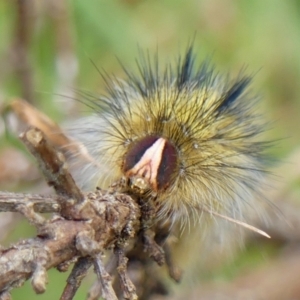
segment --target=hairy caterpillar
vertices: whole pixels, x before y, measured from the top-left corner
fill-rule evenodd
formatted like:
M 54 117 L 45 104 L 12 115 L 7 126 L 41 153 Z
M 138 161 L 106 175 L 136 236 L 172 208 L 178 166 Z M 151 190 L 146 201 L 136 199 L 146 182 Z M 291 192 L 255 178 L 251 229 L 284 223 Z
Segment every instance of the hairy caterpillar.
M 105 188 L 122 178 L 126 183 L 126 190 L 137 197 L 153 200 L 157 220 L 168 220 L 173 224 L 179 220 L 182 225 L 189 223 L 191 219 L 198 220 L 203 212 L 232 221 L 265 235 L 265 233 L 243 222 L 247 208 L 251 206 L 253 195 L 259 188 L 264 172 L 263 156 L 267 143 L 261 140 L 260 135 L 264 129 L 260 116 L 255 110 L 256 98 L 250 95 L 248 88 L 251 78 L 241 74 L 233 80 L 217 74 L 211 66 L 204 62 L 197 68 L 191 46 L 183 57 L 179 57 L 176 66 L 167 65 L 164 69 L 160 69 L 157 57 L 152 63 L 148 56 L 138 63 L 139 74 L 135 75 L 124 68 L 127 78 L 123 80 L 105 77 L 107 94 L 96 98 L 85 94 L 86 102 L 93 106 L 95 114 L 80 121 L 76 127 L 76 139 L 83 143 L 89 153 L 93 158 L 93 162 L 80 166 L 77 178 L 84 188 L 89 189 L 99 186 Z

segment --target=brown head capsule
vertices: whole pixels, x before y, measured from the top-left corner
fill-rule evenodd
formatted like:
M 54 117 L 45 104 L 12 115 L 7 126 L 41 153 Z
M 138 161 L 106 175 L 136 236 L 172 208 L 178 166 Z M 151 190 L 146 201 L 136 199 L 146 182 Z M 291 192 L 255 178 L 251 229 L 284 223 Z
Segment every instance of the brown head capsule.
M 156 192 L 167 188 L 176 174 L 177 164 L 177 155 L 175 147 L 167 140 L 165 138 L 153 136 L 147 136 L 140 140 L 135 142 L 130 148 L 126 154 L 124 160 L 123 171 L 130 180 L 132 188 L 140 186 L 140 192 L 144 194 L 146 185 L 151 191 Z

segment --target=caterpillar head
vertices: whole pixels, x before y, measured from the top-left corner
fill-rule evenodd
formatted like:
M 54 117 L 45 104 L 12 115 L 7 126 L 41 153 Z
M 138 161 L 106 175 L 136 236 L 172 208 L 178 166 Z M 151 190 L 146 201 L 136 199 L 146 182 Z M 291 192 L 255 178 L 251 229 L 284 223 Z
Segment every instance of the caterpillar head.
M 122 169 L 125 175 L 129 180 L 130 188 L 140 194 L 144 194 L 148 191 L 151 191 L 151 194 L 156 195 L 158 191 L 166 190 L 172 182 L 178 171 L 177 168 L 178 161 L 177 156 L 177 150 L 174 145 L 170 143 L 167 139 L 157 136 L 153 136 L 149 135 L 139 140 L 132 144 L 124 158 L 124 163 Z

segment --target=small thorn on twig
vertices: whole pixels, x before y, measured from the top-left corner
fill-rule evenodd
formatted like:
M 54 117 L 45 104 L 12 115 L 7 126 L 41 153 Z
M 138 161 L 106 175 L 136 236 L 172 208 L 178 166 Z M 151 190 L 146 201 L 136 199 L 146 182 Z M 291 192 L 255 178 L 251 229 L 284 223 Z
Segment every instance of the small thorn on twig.
M 125 257 L 124 249 L 117 247 L 116 246 L 115 253 L 115 254 L 117 258 L 117 269 L 120 281 L 124 299 L 134 300 L 138 299 L 136 292 L 136 289 L 134 285 L 130 279 L 127 272 L 127 265 L 128 259 L 129 258 Z
M 164 264 L 165 264 L 165 254 L 163 249 L 155 242 L 154 238 L 155 234 L 152 230 L 148 229 L 142 232 L 142 238 L 144 246 L 144 250 L 148 253 L 150 257 L 154 259 L 155 263 L 156 261 L 158 265 L 161 266 Z
M 28 201 L 27 203 L 25 202 L 21 203 L 23 204 L 18 204 L 17 209 L 17 210 L 27 218 L 29 222 L 37 227 L 40 227 L 46 224 L 46 219 L 42 216 L 34 211 L 33 203 Z
M 106 300 L 118 300 L 117 296 L 116 295 L 112 286 L 112 281 L 111 277 L 107 272 L 105 269 L 104 265 L 101 258 L 101 254 L 99 254 L 95 256 L 94 264 L 94 268 L 97 275 L 98 279 L 101 284 L 102 288 L 102 297 Z
M 39 265 L 34 272 L 32 276 L 32 280 L 31 283 L 33 288 L 37 294 L 39 294 L 44 293 L 46 289 L 46 285 L 48 282 L 48 278 L 46 270 L 44 267 Z
M 181 281 L 182 275 L 182 270 L 176 265 L 174 263 L 170 246 L 168 242 L 166 242 L 163 248 L 165 252 L 166 265 L 168 270 L 169 275 L 174 281 L 178 283 Z
M 92 263 L 92 258 L 90 257 L 82 257 L 77 260 L 77 261 L 74 266 L 72 271 L 67 280 L 67 284 L 60 299 L 61 300 L 72 300 L 74 297 L 77 291 L 80 286 L 83 279 L 86 275 L 89 268 L 91 267 Z

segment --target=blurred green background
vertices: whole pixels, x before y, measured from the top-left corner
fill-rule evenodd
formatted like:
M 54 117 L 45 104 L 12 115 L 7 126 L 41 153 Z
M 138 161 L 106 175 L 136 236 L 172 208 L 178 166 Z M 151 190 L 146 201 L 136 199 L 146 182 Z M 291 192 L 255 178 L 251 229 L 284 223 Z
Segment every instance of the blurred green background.
M 190 41 L 194 40 L 195 50 L 198 54 L 199 62 L 209 55 L 220 72 L 237 74 L 241 68 L 246 66 L 249 73 L 254 75 L 253 90 L 261 95 L 261 101 L 268 119 L 274 121 L 268 134 L 273 139 L 283 139 L 273 151 L 281 160 L 300 145 L 300 0 L 239 0 L 83 0 L 45 0 L 9 1 L 1 0 L 0 8 L 0 104 L 8 103 L 14 97 L 22 97 L 30 101 L 56 121 L 60 122 L 79 114 L 87 109 L 72 99 L 79 97 L 75 94 L 76 89 L 88 91 L 96 95 L 102 92 L 104 84 L 97 68 L 120 77 L 124 75 L 118 59 L 129 69 L 136 69 L 135 60 L 138 55 L 139 48 L 149 50 L 150 53 L 159 53 L 160 61 L 175 61 L 177 55 L 185 50 Z M 52 270 L 47 292 L 43 295 L 37 296 L 37 299 L 58 299 L 67 276 Z M 25 287 L 15 290 L 12 294 L 14 299 L 36 299 L 28 282 Z M 86 285 L 77 295 L 76 299 L 83 299 L 86 294 Z M 6 145 L 4 134 L 0 142 Z

